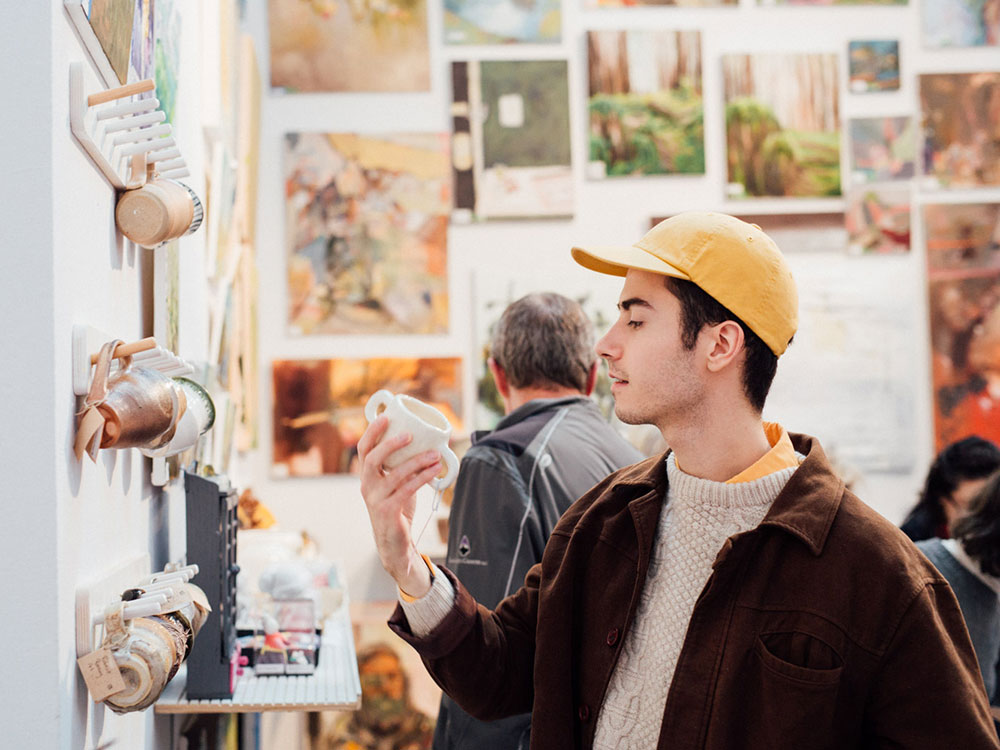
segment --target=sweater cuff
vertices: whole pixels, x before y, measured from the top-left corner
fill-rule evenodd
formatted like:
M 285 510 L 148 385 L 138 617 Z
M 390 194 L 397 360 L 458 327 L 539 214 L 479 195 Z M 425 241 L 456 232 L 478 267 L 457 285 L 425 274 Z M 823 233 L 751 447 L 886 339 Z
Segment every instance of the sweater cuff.
M 455 600 L 455 590 L 451 583 L 446 576 L 440 575 L 436 567 L 431 564 L 432 584 L 431 588 L 423 597 L 409 601 L 403 598 L 401 590 L 398 598 L 413 635 L 417 637 L 424 637 L 430 634 L 444 619 L 454 606 Z

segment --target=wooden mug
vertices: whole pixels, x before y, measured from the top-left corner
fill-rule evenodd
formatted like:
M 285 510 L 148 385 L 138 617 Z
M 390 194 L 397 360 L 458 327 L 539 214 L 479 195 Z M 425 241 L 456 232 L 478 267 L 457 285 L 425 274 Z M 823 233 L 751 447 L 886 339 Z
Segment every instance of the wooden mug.
M 117 227 L 128 239 L 145 248 L 153 248 L 165 242 L 195 231 L 201 224 L 203 213 L 201 202 L 193 190 L 178 181 L 162 178 L 154 178 L 139 188 L 123 191 L 118 200 L 115 213 Z

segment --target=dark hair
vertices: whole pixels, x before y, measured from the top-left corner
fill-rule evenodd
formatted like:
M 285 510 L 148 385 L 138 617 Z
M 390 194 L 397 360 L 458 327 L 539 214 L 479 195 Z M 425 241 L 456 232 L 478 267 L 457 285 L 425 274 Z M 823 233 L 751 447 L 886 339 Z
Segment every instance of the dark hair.
M 593 326 L 577 302 L 556 293 L 532 293 L 510 304 L 503 313 L 493 333 L 491 345 L 491 356 L 504 371 L 511 386 L 518 388 L 531 387 L 566 387 L 585 392 L 593 363 L 596 359 Z
M 742 371 L 743 390 L 750 403 L 758 412 L 762 410 L 776 372 L 778 358 L 756 333 L 751 330 L 742 320 L 693 282 L 665 276 L 666 288 L 679 300 L 682 312 L 681 321 L 681 342 L 686 349 L 692 349 L 702 328 L 731 320 L 737 323 L 744 332 L 744 346 L 746 353 Z
M 1000 576 L 1000 472 L 996 472 L 972 499 L 967 514 L 955 522 L 953 536 L 958 539 L 966 553 L 979 564 L 983 572 L 992 576 Z
M 1000 468 L 1000 449 L 993 443 L 977 436 L 971 436 L 947 445 L 937 456 L 928 471 L 918 502 L 910 512 L 902 525 L 903 531 L 915 541 L 936 536 L 945 526 L 947 521 L 942 504 L 943 499 L 950 496 L 962 481 L 981 479 L 989 476 Z

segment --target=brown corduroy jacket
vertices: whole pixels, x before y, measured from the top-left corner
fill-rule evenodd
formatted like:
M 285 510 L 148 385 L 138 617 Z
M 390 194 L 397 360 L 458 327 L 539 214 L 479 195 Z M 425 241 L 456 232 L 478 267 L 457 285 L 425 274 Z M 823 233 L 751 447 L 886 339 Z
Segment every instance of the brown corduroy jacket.
M 977 750 L 999 747 L 975 656 L 957 602 L 946 581 L 901 532 L 847 491 L 814 438 L 792 434 L 795 449 L 806 456 L 758 528 L 728 538 L 713 565 L 713 572 L 694 609 L 665 706 L 658 749 L 678 750 L 884 748 Z M 416 648 L 440 686 L 471 714 L 488 720 L 532 709 L 532 750 L 591 748 L 597 716 L 643 587 L 667 486 L 665 463 L 662 456 L 622 470 L 604 480 L 569 509 L 550 538 L 541 563 L 530 570 L 521 589 L 490 611 L 478 605 L 447 570 L 456 590 L 456 606 L 427 638 L 414 639 L 399 608 L 389 624 Z

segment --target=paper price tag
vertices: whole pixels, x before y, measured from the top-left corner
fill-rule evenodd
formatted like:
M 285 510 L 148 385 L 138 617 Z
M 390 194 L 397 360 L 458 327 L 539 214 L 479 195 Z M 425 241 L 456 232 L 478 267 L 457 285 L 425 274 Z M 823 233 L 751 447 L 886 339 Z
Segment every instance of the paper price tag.
M 125 689 L 126 685 L 115 660 L 109 648 L 105 647 L 77 659 L 78 664 L 92 698 L 96 702 L 101 702 L 106 698 Z

